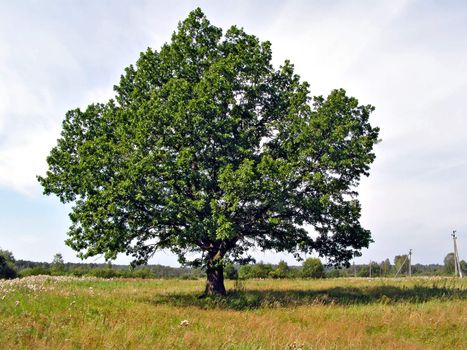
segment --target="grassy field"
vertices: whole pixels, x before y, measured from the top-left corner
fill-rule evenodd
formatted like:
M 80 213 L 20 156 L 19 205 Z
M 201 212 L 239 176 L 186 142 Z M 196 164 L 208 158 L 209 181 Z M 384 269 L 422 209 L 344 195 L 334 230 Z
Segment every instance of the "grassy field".
M 205 282 L 201 280 L 109 280 L 38 276 L 0 282 L 0 349 L 467 349 L 467 279 L 438 278 L 289 280 L 251 280 L 235 284 L 227 282 L 229 297 L 198 299 Z

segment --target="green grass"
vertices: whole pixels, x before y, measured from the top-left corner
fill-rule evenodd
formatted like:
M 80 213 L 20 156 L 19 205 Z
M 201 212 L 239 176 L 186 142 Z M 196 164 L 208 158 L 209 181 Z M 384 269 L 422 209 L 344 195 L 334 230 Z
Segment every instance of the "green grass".
M 300 280 L 250 280 L 235 284 L 231 281 L 226 285 L 229 290 L 227 297 L 197 298 L 203 289 L 204 280 L 124 280 L 76 279 L 65 277 L 30 277 L 20 280 L 0 281 L 0 344 L 3 349 L 467 349 L 467 280 L 447 278 L 354 279 Z M 189 321 L 187 326 L 179 325 L 183 319 Z

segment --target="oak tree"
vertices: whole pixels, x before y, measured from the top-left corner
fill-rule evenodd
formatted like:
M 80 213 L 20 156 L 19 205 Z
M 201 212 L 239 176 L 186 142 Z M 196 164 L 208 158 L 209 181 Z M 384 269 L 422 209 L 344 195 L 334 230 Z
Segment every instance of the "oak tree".
M 70 217 L 72 222 L 66 243 L 84 258 L 100 254 L 112 261 L 120 252 L 133 256 L 135 263 L 145 263 L 157 250 L 168 249 L 177 254 L 182 262 L 204 267 L 207 273 L 206 294 L 224 294 L 223 267 L 227 261 L 246 262 L 252 247 L 295 253 L 316 251 L 334 264 L 346 263 L 371 241 L 371 234 L 359 224 L 361 207 L 357 199 L 356 187 L 362 175 L 367 175 L 374 157 L 373 148 L 378 139 L 378 128 L 370 126 L 369 119 L 374 107 L 360 104 L 341 89 L 332 91 L 327 97 L 311 97 L 308 83 L 302 81 L 289 61 L 275 69 L 271 62 L 271 45 L 235 26 L 224 32 L 211 24 L 200 9 L 196 9 L 179 25 L 170 42 L 163 45 L 159 51 L 149 49 L 141 54 L 136 64 L 128 66 L 115 88 L 115 100 L 89 105 L 85 110 L 73 109 L 66 114 L 60 139 L 47 158 L 49 167 L 45 176 L 38 178 L 46 194 L 55 193 L 62 202 L 74 202 Z

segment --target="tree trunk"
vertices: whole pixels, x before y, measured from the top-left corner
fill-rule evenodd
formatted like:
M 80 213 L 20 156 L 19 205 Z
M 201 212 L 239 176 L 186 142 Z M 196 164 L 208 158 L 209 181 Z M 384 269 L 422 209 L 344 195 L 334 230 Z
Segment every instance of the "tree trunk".
M 221 266 L 212 267 L 207 269 L 207 281 L 204 296 L 213 295 L 225 295 L 226 293 L 224 284 L 223 267 Z

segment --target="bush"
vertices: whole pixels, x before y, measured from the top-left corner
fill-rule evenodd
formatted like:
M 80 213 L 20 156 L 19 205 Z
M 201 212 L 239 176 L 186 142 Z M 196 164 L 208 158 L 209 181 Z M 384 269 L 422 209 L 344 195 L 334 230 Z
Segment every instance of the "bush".
M 272 265 L 270 264 L 258 263 L 260 264 L 248 265 L 242 265 L 239 270 L 238 272 L 239 276 L 240 279 L 259 278 L 268 278 L 273 270 Z
M 343 277 L 344 272 L 340 269 L 334 268 L 325 273 L 326 277 L 330 278 L 334 278 Z
M 225 279 L 234 280 L 238 279 L 238 272 L 234 265 L 231 263 L 227 263 L 224 268 L 224 277 Z
M 42 266 L 38 266 L 36 267 L 26 268 L 20 271 L 19 274 L 20 277 L 34 276 L 39 275 L 51 275 L 51 273 L 50 269 Z
M 153 272 L 148 268 L 141 268 L 131 271 L 131 276 L 135 278 L 140 278 L 145 279 L 154 278 L 155 276 Z
M 89 276 L 101 278 L 111 278 L 118 277 L 118 275 L 117 271 L 110 268 L 97 268 L 87 271 L 89 272 L 85 275 Z
M 17 273 L 13 266 L 11 262 L 6 260 L 4 256 L 0 255 L 0 279 L 9 279 L 17 277 Z
M 245 279 L 252 278 L 252 266 L 254 265 L 249 265 L 243 265 L 239 267 L 238 273 L 239 279 Z
M 89 273 L 90 269 L 85 267 L 73 267 L 75 268 L 71 268 L 69 271 L 70 274 L 77 277 L 81 277 Z
M 0 249 L 0 279 L 7 279 L 14 278 L 18 275 L 17 274 L 15 267 L 15 260 L 12 253 L 9 251 Z
M 290 270 L 289 267 L 285 261 L 281 260 L 278 265 L 277 268 L 270 272 L 270 276 L 273 278 L 277 279 L 288 278 Z
M 302 273 L 302 277 L 307 278 L 324 278 L 325 276 L 324 272 L 324 268 L 319 258 L 308 258 L 303 262 Z
M 253 265 L 252 270 L 252 274 L 253 278 L 268 278 L 273 270 L 272 265 L 270 264 L 265 264 L 261 262 L 261 263 Z

